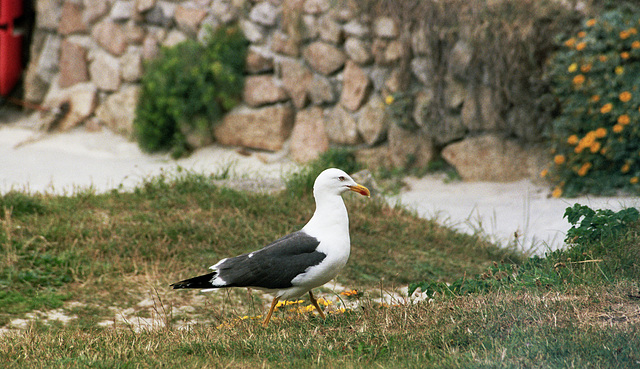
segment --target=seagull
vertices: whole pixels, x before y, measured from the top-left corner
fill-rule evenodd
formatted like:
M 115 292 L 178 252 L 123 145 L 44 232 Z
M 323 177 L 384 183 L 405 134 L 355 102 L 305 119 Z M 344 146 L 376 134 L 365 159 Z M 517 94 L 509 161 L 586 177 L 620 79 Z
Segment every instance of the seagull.
M 255 288 L 274 295 L 268 314 L 262 324 L 267 327 L 278 301 L 297 298 L 308 292 L 310 301 L 324 320 L 325 316 L 312 292 L 314 288 L 321 286 L 333 279 L 346 264 L 350 254 L 350 243 L 348 213 L 341 194 L 349 190 L 370 198 L 370 191 L 365 187 L 356 183 L 349 175 L 340 169 L 330 168 L 321 172 L 314 182 L 313 191 L 316 207 L 314 214 L 304 227 L 273 242 L 259 250 L 233 257 L 223 259 L 210 267 L 211 273 L 184 280 L 170 285 L 175 289 L 200 289 L 204 292 L 220 288 L 239 287 Z

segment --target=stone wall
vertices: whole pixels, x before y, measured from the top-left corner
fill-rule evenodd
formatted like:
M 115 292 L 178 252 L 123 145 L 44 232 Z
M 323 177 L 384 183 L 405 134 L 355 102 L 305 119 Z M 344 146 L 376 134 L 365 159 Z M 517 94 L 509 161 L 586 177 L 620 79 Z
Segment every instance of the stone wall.
M 496 111 L 489 86 L 466 85 L 462 75 L 468 72 L 472 57 L 468 42 L 458 40 L 445 57 L 451 77 L 443 88 L 436 90 L 432 84 L 433 74 L 438 72 L 428 59 L 429 42 L 421 32 L 402 36 L 400 25 L 384 12 L 373 15 L 358 9 L 358 1 L 312 0 L 276 0 L 262 1 L 240 0 L 36 0 L 36 26 L 25 81 L 25 99 L 52 108 L 65 107 L 66 115 L 55 124 L 58 129 L 68 129 L 82 123 L 91 128 L 103 126 L 130 136 L 144 60 L 156 57 L 160 46 L 170 46 L 192 37 L 202 38 L 206 28 L 237 21 L 251 45 L 247 60 L 247 76 L 242 105 L 231 112 L 213 130 L 214 138 L 221 144 L 275 151 L 287 149 L 294 160 L 306 162 L 332 146 L 356 147 L 358 159 L 372 166 L 424 166 L 439 153 L 457 168 L 464 179 L 512 180 L 538 173 L 540 150 L 503 138 L 513 133 L 503 112 Z M 409 113 L 411 124 L 399 124 L 388 112 L 389 104 L 409 88 L 413 95 Z M 439 92 L 445 100 L 447 113 L 435 120 L 426 119 L 425 110 Z M 514 119 L 527 120 L 526 115 Z M 531 142 L 531 137 L 519 137 Z

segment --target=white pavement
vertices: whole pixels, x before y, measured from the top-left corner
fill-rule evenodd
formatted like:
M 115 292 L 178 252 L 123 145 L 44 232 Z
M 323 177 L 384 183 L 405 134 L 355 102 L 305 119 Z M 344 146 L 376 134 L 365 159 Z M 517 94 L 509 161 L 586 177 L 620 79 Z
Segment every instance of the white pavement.
M 248 176 L 264 178 L 281 178 L 298 167 L 280 154 L 259 153 L 245 156 L 232 149 L 211 146 L 197 151 L 188 158 L 175 161 L 164 155 L 148 155 L 141 152 L 136 144 L 106 130 L 93 133 L 81 129 L 66 133 L 44 135 L 34 130 L 16 125 L 0 124 L 0 194 L 13 190 L 62 194 L 69 194 L 81 189 L 90 187 L 99 192 L 115 188 L 132 189 L 145 178 L 165 172 L 173 173 L 177 166 L 200 173 L 219 173 L 230 168 L 232 176 Z M 624 207 L 640 207 L 640 197 L 585 197 L 574 199 L 549 199 L 547 189 L 525 181 L 510 183 L 445 183 L 440 176 L 427 176 L 421 179 L 407 178 L 408 189 L 388 200 L 401 203 L 426 218 L 436 218 L 443 224 L 456 227 L 469 233 L 481 230 L 495 241 L 504 245 L 516 242 L 521 249 L 535 251 L 540 254 L 561 246 L 569 224 L 562 218 L 565 208 L 577 202 L 596 208 L 620 209 Z
M 295 164 L 274 154 L 261 153 L 248 156 L 240 154 L 236 151 L 216 146 L 211 146 L 198 151 L 187 158 L 176 160 L 171 159 L 167 154 L 148 155 L 140 151 L 137 144 L 107 130 L 96 132 L 90 132 L 80 129 L 69 132 L 46 135 L 31 129 L 0 125 L 0 193 L 16 190 L 34 193 L 70 194 L 77 190 L 90 187 L 99 192 L 115 188 L 131 189 L 145 179 L 163 172 L 173 174 L 178 167 L 200 173 L 211 173 L 218 174 L 230 168 L 231 176 L 241 176 L 249 174 L 263 178 L 278 178 L 297 169 Z
M 626 207 L 640 207 L 640 197 L 602 197 L 586 196 L 568 199 L 556 199 L 549 196 L 549 189 L 525 180 L 510 183 L 462 182 L 445 183 L 440 176 L 428 176 L 421 179 L 407 178 L 409 189 L 400 194 L 397 198 L 403 205 L 416 211 L 421 216 L 429 219 L 436 218 L 440 224 L 454 227 L 469 233 L 482 232 L 493 241 L 503 245 L 516 245 L 520 249 L 542 255 L 547 251 L 561 247 L 570 224 L 563 217 L 566 208 L 577 203 L 589 206 L 594 209 L 611 209 L 616 211 Z

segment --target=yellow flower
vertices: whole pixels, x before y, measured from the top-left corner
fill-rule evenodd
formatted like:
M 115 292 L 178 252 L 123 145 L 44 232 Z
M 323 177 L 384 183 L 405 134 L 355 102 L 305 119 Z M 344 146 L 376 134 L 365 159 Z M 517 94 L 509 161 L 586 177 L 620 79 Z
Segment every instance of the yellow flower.
M 590 146 L 590 150 L 592 153 L 596 153 L 600 150 L 601 146 L 601 144 L 600 143 L 596 141 Z
M 545 177 L 548 175 L 548 169 L 545 169 L 540 172 L 540 177 L 544 178 Z
M 630 34 L 634 34 L 634 35 L 638 33 L 637 29 L 633 27 L 631 28 L 629 28 L 628 31 Z
M 583 147 L 588 147 L 596 140 L 597 136 L 595 131 L 590 131 L 580 141 L 580 145 L 585 146 Z
M 586 175 L 589 170 L 592 166 L 593 165 L 589 162 L 587 162 L 582 165 L 578 171 L 577 174 L 582 177 Z
M 602 62 L 606 62 L 608 59 L 606 55 L 600 55 L 599 57 L 599 61 Z
M 605 114 L 611 111 L 613 106 L 612 105 L 611 103 L 607 103 L 601 107 L 600 112 L 603 114 Z
M 358 291 L 354 289 L 352 290 L 344 291 L 339 294 L 345 296 L 350 296 L 357 295 L 358 293 Z
M 627 52 L 621 52 L 620 55 L 622 59 L 628 59 L 630 56 L 631 55 Z
M 584 149 L 584 147 L 580 145 L 579 145 L 575 147 L 574 151 L 576 154 L 580 154 Z
M 567 143 L 571 145 L 576 145 L 579 141 L 579 139 L 576 134 L 569 136 L 567 140 Z
M 586 42 L 581 42 L 576 45 L 576 50 L 580 51 L 586 48 Z
M 596 24 L 596 20 L 594 19 L 590 19 L 586 22 L 586 26 L 589 27 L 591 27 L 595 25 Z
M 573 73 L 573 72 L 577 71 L 578 67 L 577 63 L 572 63 L 568 68 L 568 72 Z
M 633 177 L 628 181 L 632 184 L 637 184 L 639 182 L 639 178 L 637 177 Z
M 552 197 L 557 198 L 561 197 L 562 195 L 562 189 L 559 187 L 555 187 L 555 188 L 552 193 Z
M 598 95 L 594 95 L 590 98 L 591 102 L 598 102 L 600 100 L 600 96 Z
M 631 100 L 632 96 L 631 92 L 625 91 L 621 93 L 620 92 L 619 97 L 620 101 L 625 102 L 627 102 Z
M 585 64 L 580 67 L 581 72 L 586 73 L 587 73 L 591 70 L 592 66 L 591 64 Z
M 573 79 L 573 83 L 576 85 L 582 85 L 580 84 L 584 83 L 585 79 L 584 75 L 580 74 L 577 74 Z
M 624 115 L 619 116 L 617 120 L 617 123 L 622 125 L 626 125 L 630 123 L 630 119 L 628 115 L 626 114 L 622 114 Z
M 312 305 L 308 305 L 308 306 L 298 309 L 298 311 L 299 313 L 310 312 L 315 310 L 315 307 Z M 318 302 L 320 302 L 319 300 Z
M 619 124 L 615 124 L 617 125 L 614 125 L 612 129 L 614 133 L 619 133 L 623 131 L 624 126 Z
M 615 73 L 618 75 L 620 75 L 624 73 L 624 67 L 620 66 L 616 66 L 615 69 Z
M 385 103 L 388 105 L 391 105 L 394 101 L 394 97 L 392 95 L 388 95 L 385 99 Z
M 598 138 L 604 138 L 606 136 L 607 132 L 608 131 L 604 128 L 601 127 L 595 130 L 595 136 Z
M 622 173 L 626 173 L 629 172 L 630 168 L 630 164 L 628 163 L 626 163 L 622 166 L 621 171 Z
M 575 44 L 575 41 L 577 41 L 573 38 L 571 38 L 564 42 L 565 46 L 572 48 Z
M 276 304 L 276 308 L 278 308 L 284 306 L 297 304 L 301 304 L 305 301 L 303 300 L 299 300 L 293 301 L 288 300 L 284 301 L 280 301 Z
M 624 31 L 620 31 L 619 36 L 622 40 L 626 39 L 630 36 L 630 32 L 626 30 L 622 30 Z
M 554 163 L 558 165 L 563 165 L 561 164 L 565 163 L 565 156 L 560 154 L 561 155 L 556 155 L 554 158 Z
M 637 41 L 632 42 L 631 46 L 633 49 L 637 49 L 640 48 L 640 41 L 636 40 Z

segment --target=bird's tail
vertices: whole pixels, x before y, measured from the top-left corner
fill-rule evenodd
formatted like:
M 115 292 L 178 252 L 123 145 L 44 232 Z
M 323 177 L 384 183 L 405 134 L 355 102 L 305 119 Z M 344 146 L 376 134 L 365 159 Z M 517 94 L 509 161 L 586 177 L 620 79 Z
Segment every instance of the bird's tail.
M 199 276 L 174 283 L 170 285 L 174 289 L 182 289 L 186 288 L 193 289 L 203 289 L 218 288 L 223 286 L 217 285 L 213 285 L 212 282 L 215 278 L 217 274 L 217 271 L 208 274 Z

